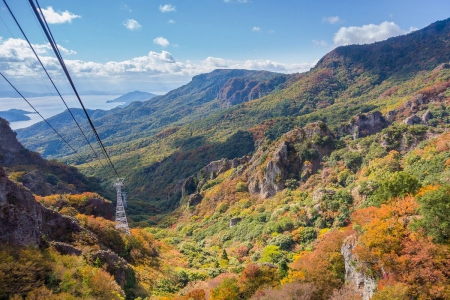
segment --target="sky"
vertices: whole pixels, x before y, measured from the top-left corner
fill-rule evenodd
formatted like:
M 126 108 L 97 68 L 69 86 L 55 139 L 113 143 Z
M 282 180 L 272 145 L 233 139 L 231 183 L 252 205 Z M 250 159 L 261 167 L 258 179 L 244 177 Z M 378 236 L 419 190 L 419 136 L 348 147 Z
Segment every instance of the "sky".
M 138 90 L 162 94 L 189 82 L 193 76 L 221 68 L 237 68 L 263 70 L 284 73 L 307 72 L 324 55 L 338 46 L 371 43 L 420 29 L 436 21 L 450 17 L 450 0 L 411 0 L 407 1 L 361 0 L 152 0 L 39 0 L 51 30 L 77 87 L 81 91 L 92 90 L 126 92 Z M 8 11 L 4 3 L 0 1 L 0 69 L 21 91 L 48 92 L 49 82 Z M 44 63 L 62 90 L 68 88 L 59 66 L 27 0 L 7 0 L 8 4 Z M 0 90 L 11 90 L 2 79 Z

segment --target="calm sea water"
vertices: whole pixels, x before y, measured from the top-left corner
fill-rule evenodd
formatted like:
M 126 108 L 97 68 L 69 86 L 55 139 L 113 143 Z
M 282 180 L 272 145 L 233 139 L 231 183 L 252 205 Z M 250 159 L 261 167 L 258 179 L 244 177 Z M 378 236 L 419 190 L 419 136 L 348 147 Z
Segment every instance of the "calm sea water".
M 27 98 L 28 101 L 41 113 L 43 117 L 48 118 L 67 110 L 64 104 L 59 97 L 50 96 L 48 97 L 43 97 Z M 124 103 L 106 103 L 107 100 L 112 100 L 122 95 L 80 95 L 81 98 L 86 108 L 93 109 L 99 109 L 108 110 Z M 34 110 L 21 98 L 0 98 L 0 111 L 5 111 L 11 109 L 20 109 L 31 112 Z M 32 120 L 15 122 L 10 123 L 11 128 L 14 129 L 24 128 L 43 120 L 35 113 L 28 115 Z M 75 96 L 63 96 L 67 104 L 71 108 L 82 108 Z

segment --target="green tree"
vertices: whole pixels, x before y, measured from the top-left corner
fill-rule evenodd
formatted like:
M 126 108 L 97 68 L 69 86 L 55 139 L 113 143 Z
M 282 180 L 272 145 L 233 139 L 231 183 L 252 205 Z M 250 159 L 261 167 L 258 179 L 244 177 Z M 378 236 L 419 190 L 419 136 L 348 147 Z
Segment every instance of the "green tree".
M 448 242 L 450 237 L 450 186 L 444 186 L 434 190 L 432 190 L 427 192 L 421 196 L 417 197 L 417 201 L 420 205 L 419 210 L 423 217 L 422 219 L 418 221 L 421 226 L 428 234 L 434 238 L 436 242 L 441 243 Z

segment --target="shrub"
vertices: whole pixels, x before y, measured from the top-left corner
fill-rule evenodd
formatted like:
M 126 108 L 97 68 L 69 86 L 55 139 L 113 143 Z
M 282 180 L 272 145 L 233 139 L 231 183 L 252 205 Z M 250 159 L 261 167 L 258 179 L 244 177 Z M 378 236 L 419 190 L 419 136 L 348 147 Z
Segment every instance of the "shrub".
M 274 245 L 278 246 L 280 250 L 289 250 L 292 246 L 294 242 L 291 234 L 282 234 L 274 237 L 267 243 L 270 245 Z

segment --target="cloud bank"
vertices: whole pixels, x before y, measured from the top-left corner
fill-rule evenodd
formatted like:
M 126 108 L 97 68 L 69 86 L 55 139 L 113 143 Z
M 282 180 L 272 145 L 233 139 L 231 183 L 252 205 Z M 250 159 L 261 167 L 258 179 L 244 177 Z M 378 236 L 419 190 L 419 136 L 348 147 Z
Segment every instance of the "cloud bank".
M 112 61 L 105 63 L 101 63 L 71 59 L 66 56 L 77 52 L 59 46 L 65 58 L 65 62 L 71 75 L 82 85 L 87 82 L 94 83 L 97 89 L 123 84 L 131 87 L 135 82 L 148 87 L 156 82 L 163 83 L 171 89 L 190 81 L 193 76 L 220 68 L 225 69 L 242 69 L 265 70 L 283 73 L 292 73 L 308 71 L 315 63 L 286 64 L 268 60 L 252 60 L 240 61 L 214 57 L 208 57 L 199 61 L 177 61 L 170 52 L 163 50 L 159 52 L 149 51 L 147 55 L 136 57 L 122 61 Z M 22 82 L 40 82 L 39 75 L 43 72 L 33 53 L 24 40 L 11 38 L 3 40 L 0 36 L 0 69 L 4 70 L 6 76 Z M 44 64 L 55 81 L 64 80 L 57 60 L 53 55 L 49 44 L 35 44 L 34 46 Z M 163 44 L 163 38 L 154 40 Z
M 398 25 L 393 22 L 389 22 L 385 21 L 378 25 L 372 24 L 364 25 L 360 27 L 343 27 L 339 29 L 337 33 L 336 32 L 333 39 L 335 46 L 340 46 L 352 44 L 366 44 L 384 40 L 392 37 L 408 33 L 408 31 L 401 29 Z

